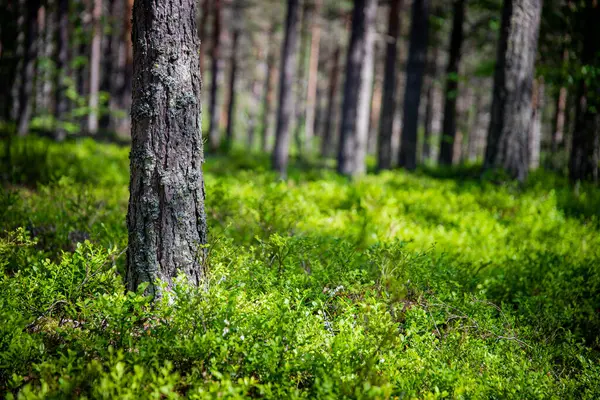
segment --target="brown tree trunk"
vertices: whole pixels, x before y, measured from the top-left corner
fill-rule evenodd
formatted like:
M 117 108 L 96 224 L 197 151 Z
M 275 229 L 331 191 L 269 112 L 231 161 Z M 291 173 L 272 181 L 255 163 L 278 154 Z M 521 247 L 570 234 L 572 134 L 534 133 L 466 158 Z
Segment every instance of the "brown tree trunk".
M 58 0 L 56 13 L 57 39 L 56 63 L 55 102 L 55 117 L 57 124 L 55 131 L 55 140 L 61 141 L 66 138 L 66 131 L 63 125 L 64 120 L 68 111 L 68 100 L 66 93 L 68 88 L 67 83 L 67 79 L 69 76 L 69 51 L 69 34 L 68 30 L 69 26 L 69 0 Z
M 355 0 L 352 21 L 352 29 L 349 43 L 344 91 L 337 169 L 340 174 L 348 176 L 363 175 L 366 171 L 366 158 L 369 122 L 370 100 L 372 91 L 373 69 L 373 55 L 374 29 L 377 6 L 377 0 Z
M 300 9 L 299 0 L 288 0 L 285 34 L 282 50 L 280 75 L 279 94 L 279 106 L 277 116 L 277 122 L 275 138 L 275 145 L 272 158 L 273 164 L 273 168 L 280 173 L 281 177 L 286 177 L 288 162 L 292 119 L 294 115 L 294 99 L 293 86 L 295 79 L 297 64 L 298 30 Z
M 564 131 L 566 118 L 567 92 L 567 87 L 560 87 L 558 97 L 557 95 L 556 104 L 554 122 L 554 129 L 552 135 L 551 142 L 551 146 L 552 152 L 557 152 L 559 148 L 563 143 L 564 139 Z
M 446 73 L 446 86 L 444 96 L 444 109 L 443 128 L 440 152 L 439 163 L 442 165 L 452 165 L 455 160 L 459 159 L 453 152 L 455 138 L 457 127 L 457 112 L 456 107 L 459 87 L 458 83 L 459 73 L 459 67 L 461 56 L 461 49 L 464 37 L 463 30 L 466 8 L 465 6 L 466 0 L 455 0 L 453 8 L 453 26 L 451 35 L 449 57 Z
M 531 118 L 532 85 L 542 4 L 540 0 L 505 0 L 504 4 L 498 53 L 494 82 L 493 100 L 484 167 L 487 169 L 502 168 L 512 177 L 522 182 L 527 176 L 529 163 L 528 138 L 530 130 Z
M 341 47 L 338 45 L 335 49 L 332 59 L 332 65 L 330 71 L 329 80 L 327 110 L 325 118 L 325 125 L 321 145 L 321 155 L 324 157 L 332 156 L 333 152 L 333 136 L 335 120 L 336 98 L 338 82 L 340 58 L 341 54 Z
M 398 40 L 400 32 L 400 11 L 402 7 L 402 0 L 391 0 L 388 24 L 388 33 L 386 39 L 386 56 L 385 60 L 381 115 L 380 120 L 378 147 L 378 170 L 390 169 L 392 165 L 392 136 L 394 121 L 394 116 L 396 112 L 396 64 L 398 49 Z
M 226 136 L 226 148 L 228 152 L 231 148 L 234 140 L 235 109 L 237 97 L 236 94 L 236 86 L 238 66 L 238 55 L 237 57 L 240 31 L 238 26 L 236 26 L 233 31 L 231 49 L 230 62 L 229 93 L 228 97 L 229 99 L 227 115 Z M 237 9 L 234 12 L 234 20 L 239 17 Z
M 222 0 L 214 0 L 213 5 L 213 22 L 212 59 L 211 88 L 210 92 L 209 115 L 210 120 L 208 140 L 209 144 L 209 151 L 213 152 L 217 151 L 220 145 L 221 138 L 220 129 L 220 121 L 219 108 L 220 110 L 219 88 L 222 84 L 223 78 L 223 60 L 221 54 L 221 47 L 223 39 L 222 24 Z
M 305 143 L 306 147 L 310 152 L 312 149 L 312 141 L 314 134 L 317 86 L 319 58 L 319 51 L 321 30 L 320 13 L 322 4 L 322 0 L 315 0 L 313 12 L 313 22 L 311 28 L 311 37 L 310 54 L 306 101 L 305 130 Z
M 600 84 L 597 77 L 591 80 L 588 76 L 580 76 L 579 81 L 576 108 L 575 127 L 573 133 L 572 145 L 569 164 L 569 176 L 572 181 L 585 180 L 590 180 L 594 182 L 599 182 L 600 145 L 600 92 Z M 591 70 L 600 64 L 600 43 L 598 39 L 600 35 L 600 3 L 589 1 L 586 6 L 583 32 L 583 50 L 581 58 L 582 64 Z
M 297 78 L 295 87 L 296 93 L 296 101 L 294 106 L 295 110 L 295 128 L 294 137 L 299 157 L 303 155 L 304 137 L 306 101 L 307 85 L 306 77 L 308 48 L 310 44 L 309 41 L 309 23 L 313 18 L 309 2 L 304 2 L 301 15 L 301 24 L 300 43 L 299 60 L 297 72 Z
M 205 69 L 205 55 L 207 51 L 207 34 L 208 20 L 210 13 L 211 6 L 210 1 L 212 0 L 202 0 L 201 15 L 199 31 L 200 45 L 200 57 L 199 62 L 201 73 L 204 73 Z
M 113 117 L 113 111 L 114 101 L 112 101 L 112 94 L 115 92 L 114 87 L 114 83 L 118 80 L 116 76 L 119 72 L 114 67 L 117 63 L 117 56 L 116 51 L 118 40 L 118 30 L 116 21 L 114 17 L 118 12 L 118 0 L 108 0 L 108 8 L 107 23 L 109 27 L 108 35 L 104 35 L 102 58 L 102 63 L 103 69 L 100 90 L 104 92 L 109 93 L 110 97 L 109 102 L 109 112 L 105 112 L 100 116 L 99 127 L 105 134 L 115 127 L 112 121 Z
M 436 81 L 438 70 L 438 58 L 439 48 L 436 42 L 433 48 L 427 62 L 426 96 L 426 100 L 423 143 L 422 145 L 421 162 L 424 163 L 431 158 L 431 149 L 433 132 L 437 109 L 436 104 L 437 99 L 436 92 Z
M 24 19 L 24 25 L 25 30 L 23 50 L 24 50 L 23 59 L 21 70 L 21 78 L 18 94 L 17 121 L 17 134 L 22 137 L 28 133 L 32 109 L 32 96 L 35 71 L 38 38 L 39 34 L 38 29 L 38 10 L 41 5 L 39 0 L 28 0 L 25 2 Z
M 414 0 L 412 14 L 412 21 L 408 61 L 406 71 L 406 85 L 404 101 L 403 125 L 399 161 L 399 166 L 411 170 L 416 169 L 417 161 L 417 135 L 420 100 L 426 60 L 429 26 L 429 0 Z
M 99 90 L 100 86 L 100 71 L 101 55 L 102 29 L 102 0 L 93 0 L 92 21 L 92 38 L 90 60 L 90 81 L 89 104 L 88 127 L 88 133 L 93 135 L 97 133 L 98 127 Z
M 534 79 L 532 98 L 532 115 L 531 128 L 529 140 L 529 166 L 530 170 L 534 170 L 540 167 L 540 159 L 542 132 L 542 114 L 544 103 L 544 83 L 543 78 Z
M 277 75 L 275 72 L 275 64 L 276 60 L 275 47 L 272 43 L 275 30 L 275 25 L 273 24 L 270 30 L 269 39 L 270 40 L 267 58 L 266 72 L 263 97 L 264 101 L 263 107 L 262 118 L 261 149 L 265 152 L 269 151 L 268 147 L 270 142 L 271 122 L 270 124 L 275 93 L 276 79 Z
M 151 0 L 135 0 L 133 15 L 134 75 L 133 86 L 130 197 L 127 221 L 129 234 L 126 281 L 128 290 L 136 290 L 140 283 L 149 282 L 147 293 L 156 297 L 162 296 L 157 280 L 167 282 L 167 290 L 171 288 L 175 277 L 183 273 L 191 284 L 198 285 L 204 277 L 205 250 L 207 228 L 204 207 L 204 190 L 202 169 L 203 157 L 201 128 L 199 44 L 196 22 L 196 0 L 166 0 L 159 4 Z

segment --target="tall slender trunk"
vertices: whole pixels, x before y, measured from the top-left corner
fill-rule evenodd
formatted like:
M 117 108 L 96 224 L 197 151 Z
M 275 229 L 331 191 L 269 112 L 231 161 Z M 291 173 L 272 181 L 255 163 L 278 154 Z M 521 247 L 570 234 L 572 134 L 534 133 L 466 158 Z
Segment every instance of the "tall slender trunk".
M 579 84 L 577 96 L 575 126 L 573 133 L 572 145 L 569 164 L 569 176 L 572 181 L 583 180 L 590 180 L 599 183 L 600 143 L 600 97 L 600 84 L 597 79 L 590 79 L 586 76 L 580 76 L 578 84 Z M 585 10 L 583 49 L 581 60 L 583 65 L 591 69 L 600 64 L 600 44 L 598 40 L 600 36 L 600 3 L 588 1 Z
M 341 46 L 338 45 L 335 49 L 332 59 L 332 65 L 330 69 L 327 108 L 325 126 L 321 146 L 321 153 L 323 157 L 327 157 L 333 155 L 333 136 L 335 120 L 336 98 L 338 83 L 341 50 Z
M 20 15 L 19 4 L 18 0 L 11 0 L 5 5 L 3 14 L 0 17 L 0 41 L 1 45 L 0 58 L 0 82 L 4 82 L 0 87 L 0 119 L 6 122 L 13 120 L 12 110 L 15 102 L 13 94 L 13 84 L 17 79 L 18 59 L 18 16 Z
M 149 283 L 147 293 L 156 297 L 161 297 L 161 287 L 156 284 L 157 279 L 167 283 L 167 290 L 171 289 L 177 276 L 183 273 L 191 284 L 199 285 L 205 274 L 206 217 L 204 212 L 203 155 L 201 127 L 199 45 L 196 21 L 196 0 L 163 0 L 158 7 L 154 0 L 135 0 L 133 16 L 134 74 L 133 87 L 130 197 L 127 218 L 129 237 L 127 253 L 126 285 L 129 290 L 136 290 L 141 282 Z
M 69 0 L 58 0 L 57 4 L 56 17 L 57 35 L 56 39 L 57 47 L 56 55 L 55 96 L 55 117 L 57 124 L 54 135 L 56 141 L 63 141 L 66 137 L 66 131 L 63 123 L 68 111 L 68 100 L 66 93 L 68 89 L 67 82 L 69 75 L 69 31 Z
M 431 158 L 432 137 L 435 123 L 434 119 L 437 118 L 437 111 L 436 81 L 438 70 L 438 63 L 439 47 L 436 42 L 427 61 L 426 100 L 423 142 L 421 156 L 421 162 L 425 162 Z
M 418 127 L 420 99 L 426 61 L 428 38 L 429 24 L 428 20 L 429 16 L 429 0 L 414 0 L 412 14 L 412 21 L 408 61 L 406 71 L 406 85 L 404 101 L 403 126 L 399 159 L 399 166 L 413 171 L 416 167 L 417 157 L 417 131 Z
M 374 28 L 377 6 L 377 0 L 355 0 L 352 21 L 352 29 L 349 43 L 344 91 L 337 170 L 341 175 L 354 176 L 364 174 L 366 170 L 366 158 L 369 122 L 370 100 L 372 90 L 373 70 L 373 54 Z
M 314 134 L 315 122 L 317 86 L 319 58 L 319 51 L 321 31 L 320 13 L 322 4 L 322 0 L 315 0 L 313 14 L 313 22 L 311 28 L 311 34 L 310 57 L 308 75 L 306 102 L 305 131 L 305 143 L 308 150 L 312 150 L 312 141 Z
M 382 105 L 383 80 L 381 77 L 383 73 L 382 69 L 384 68 L 382 60 L 384 57 L 379 45 L 375 41 L 373 60 L 373 79 L 371 99 L 369 119 L 367 150 L 367 154 L 372 154 L 376 152 L 377 141 Z
M 455 0 L 453 8 L 453 24 L 450 43 L 449 59 L 446 72 L 446 86 L 444 96 L 445 103 L 444 108 L 443 128 L 440 152 L 439 163 L 443 165 L 452 165 L 455 158 L 453 150 L 457 126 L 456 120 L 457 116 L 456 106 L 458 94 L 458 89 L 459 67 L 461 56 L 461 49 L 464 37 L 463 30 L 466 8 L 465 6 L 466 0 Z
M 41 5 L 40 0 L 28 0 L 25 2 L 24 19 L 24 25 L 25 30 L 23 50 L 24 51 L 21 72 L 21 80 L 18 95 L 17 122 L 17 132 L 19 136 L 23 136 L 27 134 L 29 130 L 29 124 L 31 116 L 32 106 L 33 83 L 34 81 L 37 50 L 38 38 L 39 34 L 38 29 L 38 10 Z
M 560 87 L 558 95 L 556 99 L 555 113 L 554 120 L 552 136 L 551 141 L 551 148 L 552 152 L 557 152 L 559 148 L 563 143 L 564 139 L 564 132 L 566 117 L 567 94 L 568 94 L 566 87 Z
M 214 152 L 219 148 L 221 139 L 220 128 L 219 124 L 220 120 L 219 109 L 220 109 L 219 88 L 222 84 L 223 78 L 223 60 L 221 54 L 221 47 L 223 38 L 222 25 L 222 0 L 214 0 L 213 5 L 213 25 L 212 58 L 211 88 L 210 92 L 209 115 L 210 120 L 208 140 L 209 144 L 209 151 Z
M 255 144 L 256 128 L 261 97 L 263 90 L 262 85 L 263 87 L 262 73 L 266 68 L 266 63 L 264 59 L 264 52 L 261 46 L 257 45 L 255 53 L 255 58 L 257 62 L 255 66 L 255 72 L 251 80 L 250 87 L 250 93 L 251 97 L 248 108 L 247 139 L 247 146 L 250 151 L 253 150 Z
M 275 145 L 272 158 L 273 164 L 273 168 L 280 173 L 281 177 L 285 177 L 287 173 L 292 120 L 294 112 L 294 95 L 292 90 L 295 79 L 297 64 L 297 54 L 298 30 L 300 9 L 299 0 L 288 0 L 284 42 L 282 48 L 279 91 L 279 106 L 277 116 L 277 122 L 275 140 Z
M 532 86 L 542 4 L 542 0 L 505 0 L 503 11 L 497 62 L 494 80 L 493 100 L 484 167 L 488 169 L 495 168 L 503 168 L 513 177 L 522 182 L 527 178 L 529 162 L 528 139 L 531 121 Z
M 229 99 L 227 116 L 226 135 L 226 144 L 227 150 L 230 150 L 234 140 L 235 109 L 237 97 L 236 94 L 236 85 L 238 65 L 238 55 L 237 57 L 239 38 L 240 32 L 239 27 L 235 26 L 232 37 L 230 65 L 229 94 Z M 234 19 L 238 13 L 234 10 Z
M 306 76 L 307 64 L 307 56 L 309 44 L 309 22 L 313 19 L 312 10 L 308 1 L 304 3 L 301 20 L 300 48 L 298 64 L 296 87 L 295 86 L 297 99 L 295 105 L 295 131 L 294 136 L 297 148 L 298 154 L 302 156 L 304 149 L 305 118 L 307 86 Z
M 114 67 L 117 59 L 116 54 L 118 34 L 117 24 L 114 16 L 117 15 L 118 7 L 118 0 L 108 0 L 108 8 L 107 23 L 109 27 L 108 35 L 104 35 L 103 51 L 102 56 L 102 77 L 100 90 L 107 93 L 112 97 L 115 79 L 118 71 Z M 109 111 L 104 113 L 100 116 L 99 127 L 105 133 L 113 129 L 112 118 L 113 120 L 113 111 L 112 106 L 114 102 L 109 99 Z
M 267 59 L 266 70 L 263 99 L 264 99 L 262 115 L 261 149 L 265 152 L 269 151 L 271 124 L 270 124 L 273 105 L 273 101 L 275 96 L 274 92 L 276 84 L 275 61 L 276 61 L 275 46 L 272 44 L 275 31 L 275 25 L 272 25 L 269 36 L 269 45 Z
M 88 133 L 93 135 L 97 133 L 98 129 L 99 96 L 100 80 L 101 49 L 102 37 L 102 0 L 93 0 L 92 21 L 92 37 L 90 61 L 90 81 L 89 104 L 88 127 Z
M 200 45 L 200 59 L 199 63 L 201 72 L 202 74 L 205 70 L 205 54 L 207 51 L 207 35 L 208 19 L 210 14 L 211 4 L 210 5 L 211 0 L 202 0 L 201 15 L 199 31 Z
M 386 39 L 386 56 L 385 61 L 381 116 L 379 131 L 378 150 L 378 170 L 390 169 L 392 165 L 392 136 L 394 121 L 394 117 L 396 110 L 396 65 L 398 49 L 398 40 L 400 32 L 400 11 L 402 7 L 402 0 L 391 0 L 388 24 L 388 33 Z
M 542 115 L 544 103 L 544 84 L 543 77 L 534 80 L 532 98 L 532 115 L 531 128 L 529 140 L 529 168 L 533 170 L 539 168 L 540 164 L 541 141 L 542 137 Z

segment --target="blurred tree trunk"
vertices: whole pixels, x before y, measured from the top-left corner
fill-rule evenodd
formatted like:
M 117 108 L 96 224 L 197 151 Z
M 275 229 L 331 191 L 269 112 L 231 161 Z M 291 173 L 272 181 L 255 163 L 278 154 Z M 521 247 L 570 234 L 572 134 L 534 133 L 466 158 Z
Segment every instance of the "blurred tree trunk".
M 531 129 L 529 141 L 529 167 L 532 171 L 540 167 L 540 157 L 542 133 L 542 115 L 544 104 L 544 83 L 543 78 L 534 79 L 532 98 L 532 114 Z
M 103 34 L 102 19 L 102 0 L 93 0 L 92 21 L 92 38 L 90 58 L 90 77 L 89 105 L 88 126 L 88 133 L 92 135 L 96 134 L 98 130 L 99 97 L 100 81 L 101 47 Z
M 569 176 L 572 181 L 583 180 L 590 180 L 599 183 L 600 141 L 600 81 L 598 77 L 584 75 L 579 77 L 576 110 L 576 114 L 569 165 Z M 586 3 L 583 25 L 583 50 L 581 58 L 581 62 L 586 69 L 591 71 L 600 64 L 600 18 L 600 3 L 590 1 Z
M 210 13 L 211 9 L 210 4 L 211 0 L 202 0 L 201 15 L 199 31 L 200 45 L 200 60 L 199 62 L 201 73 L 204 73 L 205 69 L 205 55 L 207 51 L 207 41 L 208 39 L 207 34 L 208 20 Z
M 373 78 L 369 118 L 367 154 L 372 154 L 376 152 L 378 131 L 380 123 L 381 110 L 382 106 L 383 79 L 384 59 L 384 53 L 382 50 L 382 46 L 375 40 L 373 54 Z
M 464 38 L 463 28 L 466 10 L 466 0 L 455 0 L 453 7 L 453 24 L 450 43 L 449 59 L 446 72 L 446 86 L 444 96 L 444 109 L 443 128 L 439 161 L 440 165 L 452 165 L 454 160 L 459 158 L 454 155 L 453 150 L 457 127 L 457 113 L 456 106 L 458 95 L 459 66 L 461 58 L 461 50 Z
M 235 109 L 237 97 L 236 95 L 236 91 L 238 67 L 238 48 L 240 31 L 237 20 L 240 16 L 236 6 L 234 6 L 234 20 L 233 22 L 235 26 L 233 30 L 231 49 L 230 62 L 229 99 L 227 115 L 226 136 L 226 147 L 228 152 L 231 148 L 234 140 Z
M 102 77 L 100 90 L 109 94 L 109 110 L 100 116 L 99 128 L 105 133 L 113 129 L 114 125 L 112 122 L 113 116 L 113 108 L 114 102 L 111 95 L 115 92 L 114 85 L 118 78 L 118 70 L 114 67 L 117 63 L 116 51 L 118 36 L 118 29 L 115 17 L 118 12 L 118 0 L 108 0 L 108 12 L 106 24 L 108 27 L 108 34 L 104 35 L 102 57 Z
M 135 291 L 142 282 L 150 283 L 145 292 L 155 297 L 161 297 L 160 287 L 156 285 L 157 279 L 167 283 L 167 290 L 172 288 L 174 278 L 183 273 L 191 284 L 198 285 L 204 277 L 205 251 L 202 247 L 206 242 L 207 229 L 204 208 L 204 189 L 202 169 L 203 155 L 200 110 L 200 94 L 199 43 L 197 31 L 195 0 L 165 0 L 159 7 L 153 0 L 136 0 L 133 13 L 134 76 L 133 87 L 130 198 L 127 219 L 129 237 L 126 278 L 127 290 Z
M 528 139 L 531 121 L 532 86 L 541 12 L 541 0 L 505 0 L 504 3 L 497 62 L 494 80 L 493 100 L 484 167 L 488 169 L 495 168 L 504 168 L 510 176 L 522 182 L 526 179 L 529 165 L 529 152 Z
M 366 173 L 366 159 L 369 123 L 370 101 L 372 90 L 373 72 L 374 32 L 377 7 L 377 0 L 355 0 L 352 21 L 352 28 L 348 50 L 346 73 L 342 111 L 342 115 L 337 169 L 340 174 L 350 176 L 360 175 Z
M 20 13 L 18 0 L 8 0 L 0 17 L 0 82 L 4 82 L 0 87 L 0 119 L 6 122 L 13 120 L 12 110 L 15 100 L 13 94 L 13 82 L 17 81 L 18 58 L 18 17 Z
M 57 34 L 56 39 L 57 50 L 56 53 L 55 98 L 55 117 L 57 124 L 54 134 L 55 140 L 60 141 L 65 139 L 67 133 L 63 124 L 68 111 L 68 100 L 66 93 L 68 89 L 67 80 L 70 74 L 69 61 L 69 0 L 58 0 L 57 4 L 56 17 Z
M 35 74 L 37 49 L 39 32 L 38 15 L 38 11 L 41 6 L 40 0 L 26 0 L 24 4 L 25 8 L 24 13 L 24 21 L 23 26 L 25 30 L 23 48 L 23 53 L 21 71 L 20 86 L 18 92 L 17 123 L 17 132 L 19 136 L 23 136 L 27 134 L 29 130 L 29 124 L 31 116 L 32 106 L 33 85 Z
M 401 142 L 399 160 L 399 166 L 411 170 L 416 169 L 417 143 L 417 135 L 420 99 L 426 61 L 429 27 L 429 0 L 414 0 L 412 14 L 412 23 L 410 37 L 410 43 L 407 67 L 406 70 L 406 85 L 404 101 L 403 126 L 401 138 Z
M 400 12 L 403 0 L 391 0 L 390 9 L 388 20 L 388 32 L 386 40 L 386 56 L 385 61 L 381 116 L 379 129 L 378 152 L 378 170 L 390 169 L 392 165 L 392 136 L 394 121 L 394 117 L 396 110 L 396 64 L 398 49 L 398 40 L 400 33 Z
M 297 98 L 295 104 L 295 129 L 294 136 L 299 156 L 303 154 L 305 126 L 305 118 L 307 86 L 306 75 L 308 56 L 307 58 L 308 48 L 310 44 L 309 37 L 309 23 L 313 17 L 309 2 L 305 1 L 302 10 L 301 22 L 300 45 L 299 59 L 295 89 Z
M 566 87 L 560 87 L 558 95 L 556 99 L 554 122 L 553 127 L 554 129 L 552 134 L 551 143 L 551 148 L 552 152 L 557 152 L 559 148 L 563 143 L 564 139 L 564 132 L 566 116 L 567 95 L 568 93 Z
M 325 125 L 321 145 L 321 154 L 324 158 L 333 155 L 333 136 L 335 120 L 336 98 L 338 84 L 341 50 L 341 46 L 337 45 L 334 51 L 329 77 L 329 81 L 327 106 L 327 110 L 325 118 Z
M 275 72 L 276 52 L 275 47 L 273 44 L 274 40 L 273 37 L 275 33 L 276 25 L 272 24 L 269 34 L 269 40 L 266 70 L 263 99 L 264 99 L 262 118 L 261 149 L 265 152 L 269 151 L 269 147 L 271 126 L 270 122 L 273 105 L 275 87 L 277 74 Z
M 256 45 L 255 56 L 256 63 L 250 86 L 250 93 L 251 97 L 248 112 L 247 137 L 247 145 L 249 150 L 253 150 L 255 143 L 255 137 L 260 101 L 261 103 L 261 95 L 263 90 L 262 86 L 264 82 L 262 79 L 262 75 L 260 71 L 266 70 L 266 63 L 264 59 L 264 52 L 262 46 L 260 43 Z
M 55 27 L 54 23 L 55 19 L 55 2 L 52 0 L 46 0 L 40 8 L 38 13 L 39 33 L 39 37 L 35 83 L 35 108 L 33 112 L 33 116 L 52 115 L 52 109 L 53 105 L 52 98 L 52 87 L 53 85 L 52 72 L 49 61 L 53 59 L 53 55 L 55 48 L 55 42 L 54 37 L 55 31 Z
M 434 118 L 436 118 L 439 111 L 436 106 L 436 82 L 438 70 L 438 66 L 439 46 L 435 42 L 427 63 L 426 92 L 426 99 L 424 131 L 421 158 L 421 162 L 424 163 L 431 158 L 431 145 L 434 127 Z
M 288 0 L 287 5 L 287 14 L 285 28 L 285 35 L 282 48 L 279 93 L 279 106 L 277 114 L 277 122 L 275 138 L 275 145 L 272 158 L 273 164 L 273 168 L 280 173 L 281 177 L 286 177 L 288 161 L 292 119 L 294 115 L 294 98 L 293 87 L 295 79 L 297 64 L 298 30 L 300 9 L 299 0 Z
M 211 89 L 210 93 L 209 114 L 210 119 L 208 140 L 209 144 L 209 151 L 214 152 L 218 150 L 221 140 L 220 126 L 219 125 L 220 120 L 219 109 L 220 109 L 219 88 L 222 84 L 223 78 L 223 60 L 221 54 L 221 47 L 223 39 L 222 24 L 222 0 L 214 0 L 213 5 L 213 21 L 212 58 Z
M 305 143 L 306 147 L 310 152 L 312 149 L 312 140 L 314 135 L 315 123 L 317 86 L 319 57 L 319 52 L 321 29 L 320 13 L 322 4 L 322 0 L 314 0 L 313 21 L 311 27 L 311 37 L 310 54 L 306 101 L 305 132 Z

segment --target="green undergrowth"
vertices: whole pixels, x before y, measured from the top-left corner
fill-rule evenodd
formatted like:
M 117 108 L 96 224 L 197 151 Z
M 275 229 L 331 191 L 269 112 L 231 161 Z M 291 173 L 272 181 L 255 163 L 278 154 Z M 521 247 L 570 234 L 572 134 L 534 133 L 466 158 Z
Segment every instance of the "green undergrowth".
M 12 143 L 12 167 L 1 170 L 7 180 L 0 197 L 0 398 L 249 398 L 482 398 L 600 398 L 600 190 L 582 184 L 573 188 L 559 178 L 538 173 L 524 187 L 483 176 L 473 167 L 452 170 L 392 171 L 349 182 L 330 171 L 303 166 L 293 168 L 285 183 L 268 170 L 268 157 L 258 154 L 208 158 L 205 168 L 207 213 L 210 231 L 208 274 L 200 289 L 188 286 L 183 280 L 159 302 L 152 304 L 138 293 L 125 293 L 122 278 L 127 237 L 125 224 L 128 196 L 128 149 L 86 140 L 57 145 L 37 138 Z

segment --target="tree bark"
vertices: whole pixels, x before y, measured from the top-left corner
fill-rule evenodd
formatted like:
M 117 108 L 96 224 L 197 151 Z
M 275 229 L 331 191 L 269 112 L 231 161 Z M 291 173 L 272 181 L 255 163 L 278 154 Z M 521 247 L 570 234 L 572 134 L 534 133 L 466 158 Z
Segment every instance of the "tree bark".
M 321 31 L 320 12 L 322 4 L 322 0 L 315 0 L 314 4 L 313 15 L 314 19 L 311 28 L 311 37 L 310 54 L 307 89 L 306 102 L 305 129 L 305 144 L 307 149 L 312 150 L 312 141 L 314 134 L 316 107 L 317 83 L 318 76 L 319 54 L 320 39 Z
M 305 127 L 305 115 L 306 105 L 307 83 L 306 78 L 307 62 L 309 42 L 309 21 L 312 20 L 312 11 L 308 2 L 306 0 L 302 9 L 301 16 L 300 47 L 296 83 L 295 87 L 296 95 L 296 101 L 294 106 L 295 110 L 295 128 L 294 137 L 296 144 L 298 155 L 302 156 L 303 152 Z
M 92 37 L 90 61 L 90 81 L 89 104 L 88 127 L 88 133 L 93 135 L 97 133 L 98 129 L 98 114 L 99 102 L 100 74 L 102 30 L 102 0 L 93 0 L 92 23 Z
M 381 114 L 379 131 L 378 150 L 378 161 L 377 170 L 391 169 L 392 165 L 392 137 L 394 122 L 394 117 L 396 110 L 396 64 L 398 49 L 398 40 L 400 32 L 400 11 L 402 7 L 402 0 L 391 0 L 388 24 L 388 31 L 386 43 L 386 54 L 384 72 L 384 77 Z
M 201 128 L 199 44 L 196 22 L 196 0 L 135 0 L 133 14 L 134 77 L 133 86 L 130 197 L 127 219 L 129 235 L 126 282 L 128 290 L 136 290 L 140 283 L 149 282 L 147 293 L 156 297 L 163 295 L 157 281 L 167 282 L 167 290 L 173 286 L 174 278 L 181 274 L 185 275 L 191 284 L 198 285 L 204 277 L 205 249 L 207 228 L 204 210 L 204 189 L 202 169 L 203 157 Z
M 558 95 L 556 101 L 554 123 L 554 129 L 552 135 L 551 142 L 551 146 L 552 152 L 557 152 L 559 148 L 563 143 L 564 137 L 564 131 L 566 118 L 567 92 L 567 87 L 560 87 Z
M 336 98 L 338 83 L 340 58 L 341 54 L 341 48 L 338 44 L 335 49 L 332 60 L 332 65 L 330 70 L 329 81 L 327 107 L 327 112 L 325 118 L 326 119 L 321 146 L 321 156 L 326 157 L 333 155 L 332 147 L 333 149 L 333 136 L 335 120 Z
M 223 60 L 221 54 L 221 46 L 223 38 L 222 25 L 222 0 L 214 0 L 213 5 L 213 27 L 212 60 L 211 89 L 210 94 L 209 113 L 210 115 L 208 140 L 209 144 L 209 150 L 213 152 L 217 151 L 220 145 L 221 137 L 220 128 L 219 124 L 220 120 L 219 109 L 220 109 L 219 88 L 222 84 L 223 78 Z
M 457 113 L 456 106 L 458 95 L 458 89 L 459 67 L 461 56 L 461 49 L 464 37 L 463 30 L 466 8 L 465 6 L 466 0 L 455 0 L 453 8 L 453 24 L 450 43 L 449 59 L 446 72 L 446 86 L 444 96 L 444 109 L 443 128 L 440 152 L 439 163 L 442 165 L 452 165 L 455 159 L 453 150 L 457 127 Z
M 287 172 L 292 119 L 294 115 L 294 94 L 292 90 L 296 74 L 297 60 L 297 54 L 298 30 L 300 9 L 299 0 L 288 0 L 285 34 L 282 50 L 280 75 L 279 94 L 279 106 L 277 116 L 277 122 L 275 140 L 275 145 L 272 158 L 273 164 L 273 168 L 280 173 L 281 177 L 285 177 Z
M 56 17 L 57 35 L 56 41 L 57 45 L 56 57 L 55 94 L 55 117 L 57 124 L 55 131 L 55 140 L 60 141 L 65 139 L 67 133 L 63 125 L 68 109 L 68 99 L 66 95 L 68 88 L 67 83 L 67 79 L 69 75 L 69 50 L 69 0 L 58 0 L 57 5 Z
M 522 182 L 527 178 L 529 162 L 528 139 L 531 122 L 532 85 L 542 4 L 542 0 L 505 0 L 503 10 L 501 29 L 494 83 L 492 110 L 484 165 L 485 169 L 502 168 L 511 176 Z
M 349 43 L 344 91 L 337 170 L 341 175 L 352 176 L 363 175 L 366 171 L 366 160 L 369 123 L 370 99 L 372 90 L 373 70 L 373 56 L 374 28 L 377 6 L 377 0 L 355 0 L 352 21 L 352 29 Z
M 104 39 L 102 57 L 102 61 L 103 69 L 100 90 L 107 93 L 112 97 L 114 85 L 118 71 L 114 67 L 117 61 L 116 52 L 118 36 L 118 31 L 116 22 L 114 18 L 117 14 L 118 0 L 108 0 L 108 8 L 109 12 L 107 16 L 107 23 L 109 27 L 108 35 L 104 35 Z M 104 113 L 100 116 L 99 125 L 100 130 L 105 133 L 111 130 L 113 125 L 111 122 L 113 118 L 113 110 L 111 106 L 115 103 L 109 98 L 109 111 Z
M 411 170 L 416 169 L 417 161 L 417 135 L 420 99 L 426 61 L 429 25 L 429 0 L 415 0 L 413 4 L 412 15 L 412 21 L 408 62 L 406 70 L 406 85 L 404 103 L 403 126 L 399 159 L 399 166 Z
M 600 143 L 600 97 L 600 85 L 598 77 L 592 77 L 582 74 L 579 78 L 576 108 L 576 114 L 569 165 L 569 176 L 572 181 L 589 180 L 599 183 Z M 586 3 L 583 36 L 583 50 L 581 58 L 582 63 L 589 71 L 600 65 L 600 44 L 598 40 L 600 36 L 600 4 L 590 1 Z
M 275 72 L 275 63 L 276 61 L 275 48 L 272 44 L 273 38 L 275 31 L 275 25 L 273 24 L 270 31 L 269 38 L 270 42 L 268 51 L 267 60 L 263 99 L 264 99 L 262 118 L 261 149 L 265 152 L 269 151 L 270 136 L 271 128 L 271 118 L 277 74 Z
M 234 139 L 235 109 L 237 96 L 236 95 L 236 86 L 238 66 L 238 58 L 237 56 L 240 31 L 238 26 L 236 26 L 233 31 L 231 48 L 230 67 L 229 92 L 229 99 L 227 115 L 226 136 L 226 147 L 228 152 L 231 149 Z M 234 11 L 234 19 L 236 19 L 237 11 Z
M 544 83 L 543 78 L 539 78 L 534 81 L 532 99 L 532 115 L 531 128 L 529 140 L 529 166 L 530 170 L 534 170 L 540 167 L 540 159 L 542 132 L 542 116 L 544 101 Z
M 17 135 L 22 136 L 27 134 L 29 130 L 29 123 L 31 118 L 32 104 L 32 96 L 35 71 L 38 38 L 39 34 L 38 29 L 38 9 L 41 7 L 40 0 L 27 0 L 25 3 L 24 18 L 24 25 L 25 30 L 23 50 L 24 50 L 23 59 L 21 70 L 21 80 L 18 95 L 17 122 Z
M 427 160 L 431 159 L 431 152 L 433 132 L 436 118 L 440 118 L 436 114 L 440 112 L 437 106 L 436 85 L 436 81 L 438 70 L 438 58 L 439 48 L 436 44 L 430 53 L 427 64 L 426 100 L 423 142 L 422 147 L 421 159 L 423 163 Z
M 200 57 L 199 62 L 201 73 L 203 74 L 205 70 L 205 54 L 207 51 L 207 34 L 208 20 L 210 13 L 210 0 L 202 0 L 202 4 L 201 13 L 199 37 L 200 39 Z

